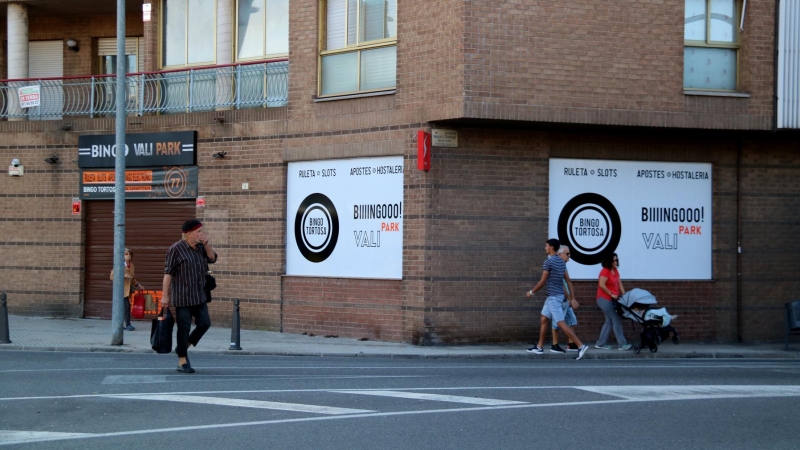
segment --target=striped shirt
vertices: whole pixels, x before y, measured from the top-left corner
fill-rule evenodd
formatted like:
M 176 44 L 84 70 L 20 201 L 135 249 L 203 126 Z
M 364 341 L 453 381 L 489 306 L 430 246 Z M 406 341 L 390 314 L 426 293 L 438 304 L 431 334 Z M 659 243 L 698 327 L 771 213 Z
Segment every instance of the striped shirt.
M 206 295 L 204 290 L 205 278 L 208 271 L 208 262 L 203 244 L 197 244 L 194 249 L 186 241 L 182 239 L 171 246 L 166 255 L 164 273 L 172 276 L 170 290 L 171 302 L 174 307 L 196 306 L 206 302 Z M 215 258 L 211 263 L 216 262 L 216 253 Z
M 546 292 L 548 297 L 553 296 L 564 296 L 564 291 L 563 287 L 564 275 L 566 271 L 566 264 L 558 255 L 552 255 L 543 263 L 543 270 L 549 272 L 549 273 L 546 283 Z

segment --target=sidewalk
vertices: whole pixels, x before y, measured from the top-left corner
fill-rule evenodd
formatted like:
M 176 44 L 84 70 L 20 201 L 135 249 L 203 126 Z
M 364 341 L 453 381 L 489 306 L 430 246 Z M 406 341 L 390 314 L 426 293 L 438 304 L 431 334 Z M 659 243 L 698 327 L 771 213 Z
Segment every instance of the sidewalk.
M 198 347 L 190 349 L 192 353 L 303 356 L 359 356 L 413 358 L 518 358 L 541 359 L 573 359 L 577 353 L 533 355 L 526 353 L 527 344 L 505 345 L 463 345 L 426 347 L 400 343 L 376 341 L 362 341 L 354 339 L 247 330 L 241 330 L 241 351 L 230 351 L 231 328 L 212 327 L 206 334 Z M 136 331 L 124 332 L 124 346 L 111 346 L 110 320 L 82 319 L 62 319 L 11 315 L 9 319 L 11 344 L 0 344 L 0 350 L 154 353 L 149 344 L 150 321 L 134 321 Z M 659 346 L 657 354 L 644 349 L 638 355 L 628 351 L 590 349 L 584 359 L 683 358 L 749 358 L 800 359 L 799 346 L 796 336 L 790 351 L 783 351 L 784 344 L 763 344 L 755 345 L 682 343 L 677 346 L 668 341 Z

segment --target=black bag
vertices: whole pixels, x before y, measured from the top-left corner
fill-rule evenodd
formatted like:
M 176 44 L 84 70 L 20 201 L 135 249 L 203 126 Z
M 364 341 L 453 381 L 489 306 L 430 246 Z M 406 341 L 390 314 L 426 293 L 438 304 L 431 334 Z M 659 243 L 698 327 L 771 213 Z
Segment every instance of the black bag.
M 217 286 L 215 278 L 210 274 L 206 274 L 204 289 L 206 291 L 210 291 L 214 290 Z
M 206 303 L 212 302 L 211 291 L 217 287 L 216 281 L 214 277 L 210 274 L 206 274 L 206 277 L 204 286 L 204 290 L 206 298 Z
M 150 340 L 152 349 L 161 354 L 171 353 L 172 349 L 172 339 L 173 329 L 175 321 L 169 309 L 164 312 L 164 307 L 158 317 L 152 320 L 151 335 Z

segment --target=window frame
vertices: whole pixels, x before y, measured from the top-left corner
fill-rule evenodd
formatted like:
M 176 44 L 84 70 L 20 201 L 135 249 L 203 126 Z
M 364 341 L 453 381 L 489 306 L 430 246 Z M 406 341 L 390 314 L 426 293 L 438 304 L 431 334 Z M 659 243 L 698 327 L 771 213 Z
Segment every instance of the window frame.
M 735 87 L 732 89 L 708 88 L 690 88 L 686 87 L 686 79 L 683 80 L 683 87 L 684 91 L 734 92 L 739 92 L 740 72 L 740 51 L 741 46 L 739 25 L 742 11 L 740 0 L 732 0 L 734 9 L 734 29 L 735 38 L 733 42 L 715 41 L 711 41 L 711 4 L 712 0 L 704 0 L 706 6 L 705 29 L 706 40 L 688 40 L 684 39 L 684 50 L 688 47 L 697 48 L 706 48 L 735 50 L 736 60 Z M 686 0 L 684 0 L 684 18 L 686 9 Z M 685 68 L 686 60 L 684 56 L 683 64 Z M 685 29 L 685 18 L 684 20 L 684 31 Z
M 239 20 L 238 22 L 239 4 L 240 0 L 236 0 L 235 3 L 233 15 L 233 19 L 235 23 L 234 30 L 233 54 L 235 62 L 246 62 L 266 60 L 276 58 L 289 57 L 289 52 L 270 54 L 265 54 L 258 56 L 246 58 L 238 58 L 239 50 Z M 266 31 L 266 21 L 267 11 L 265 6 L 264 17 L 265 21 L 264 36 L 263 42 L 265 51 L 266 51 L 267 34 Z M 290 11 L 287 11 L 287 23 L 289 20 L 289 15 Z M 288 41 L 289 36 L 287 36 L 287 45 Z M 288 4 L 291 8 L 291 3 Z
M 184 52 L 187 63 L 176 65 L 165 65 L 164 56 L 164 18 L 165 16 L 164 11 L 165 3 L 169 0 L 159 0 L 158 23 L 158 68 L 168 70 L 173 69 L 203 67 L 212 66 L 217 64 L 217 44 L 218 8 L 218 0 L 213 0 L 214 4 L 213 10 L 214 12 L 213 24 L 214 22 L 213 33 L 213 60 L 199 63 L 188 63 L 189 34 L 188 30 L 189 26 L 188 13 L 187 16 L 185 32 L 186 39 L 186 46 Z M 187 0 L 187 8 L 191 5 L 191 0 Z
M 397 37 L 372 40 L 354 44 L 347 44 L 347 39 L 349 28 L 348 17 L 345 13 L 344 41 L 346 46 L 332 50 L 327 50 L 327 3 L 331 0 L 319 0 L 319 21 L 317 75 L 317 98 L 327 98 L 358 95 L 392 91 L 396 90 L 396 65 L 395 69 L 395 86 L 364 90 L 358 89 L 354 91 L 340 92 L 322 95 L 322 59 L 327 56 L 348 53 L 357 53 L 356 87 L 361 87 L 361 55 L 362 51 L 380 48 L 397 47 Z M 361 9 L 359 5 L 356 15 L 356 27 L 361 21 Z M 358 40 L 359 34 L 357 29 L 356 35 Z M 353 0 L 358 1 L 360 6 L 360 0 Z

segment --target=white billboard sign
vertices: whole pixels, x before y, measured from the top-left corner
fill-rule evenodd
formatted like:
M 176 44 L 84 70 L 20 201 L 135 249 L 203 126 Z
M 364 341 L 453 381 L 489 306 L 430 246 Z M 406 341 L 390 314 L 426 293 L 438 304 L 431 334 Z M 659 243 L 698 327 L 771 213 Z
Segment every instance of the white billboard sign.
M 656 280 L 707 280 L 712 278 L 712 168 L 710 163 L 682 163 L 569 159 L 551 159 L 549 175 L 549 235 L 570 246 L 571 258 L 568 269 L 572 279 L 598 279 L 603 256 L 609 252 L 617 252 L 620 262 L 619 270 L 623 279 Z
M 403 231 L 403 156 L 299 162 L 289 163 L 287 177 L 287 216 L 286 275 L 333 277 L 402 279 Z

